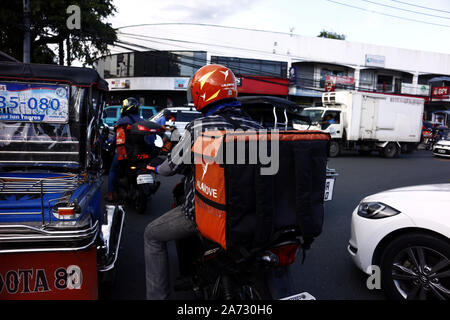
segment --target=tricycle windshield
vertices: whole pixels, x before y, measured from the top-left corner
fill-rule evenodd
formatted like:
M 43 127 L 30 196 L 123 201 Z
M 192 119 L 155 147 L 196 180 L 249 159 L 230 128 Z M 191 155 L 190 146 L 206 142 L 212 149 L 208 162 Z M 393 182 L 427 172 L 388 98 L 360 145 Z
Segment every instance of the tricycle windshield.
M 0 167 L 19 166 L 52 166 L 77 168 L 80 164 L 79 147 L 80 134 L 79 115 L 80 106 L 83 100 L 84 89 L 73 86 L 71 91 L 70 86 L 63 84 L 0 82 Z

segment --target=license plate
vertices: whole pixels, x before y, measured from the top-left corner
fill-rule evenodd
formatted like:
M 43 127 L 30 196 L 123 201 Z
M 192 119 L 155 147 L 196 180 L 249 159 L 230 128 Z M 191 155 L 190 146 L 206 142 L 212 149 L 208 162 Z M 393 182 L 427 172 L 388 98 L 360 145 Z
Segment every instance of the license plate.
M 67 300 L 77 300 L 98 299 L 97 288 L 98 283 L 97 274 L 97 254 L 96 247 L 94 246 L 86 251 L 70 251 L 18 253 L 10 253 L 0 254 L 0 300 L 58 300 L 62 299 Z
M 328 201 L 332 200 L 334 185 L 335 179 L 333 178 L 330 178 L 326 179 L 326 180 L 324 196 L 324 201 Z
M 144 174 L 142 175 L 138 175 L 137 178 L 137 184 L 150 184 L 154 183 L 154 179 L 153 175 L 149 174 Z
M 442 149 L 437 150 L 438 153 L 446 153 L 446 151 Z

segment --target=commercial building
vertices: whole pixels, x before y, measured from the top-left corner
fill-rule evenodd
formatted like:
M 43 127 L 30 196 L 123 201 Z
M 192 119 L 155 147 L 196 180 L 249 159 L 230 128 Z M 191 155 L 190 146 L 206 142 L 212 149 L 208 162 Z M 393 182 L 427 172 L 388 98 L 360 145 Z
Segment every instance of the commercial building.
M 374 92 L 383 92 L 406 95 L 421 96 L 431 103 L 426 105 L 428 111 L 450 108 L 444 94 L 440 99 L 433 94 L 429 81 L 437 78 L 450 77 L 450 54 L 420 51 L 331 39 L 303 36 L 294 34 L 206 25 L 174 25 L 156 25 L 122 28 L 119 33 L 119 42 L 123 46 L 113 48 L 117 53 L 99 60 L 98 70 L 110 84 L 112 100 L 125 95 L 137 94 L 147 104 L 155 104 L 161 107 L 166 105 L 183 103 L 188 79 L 199 67 L 208 63 L 219 63 L 230 67 L 238 77 L 239 94 L 266 94 L 286 97 L 302 105 L 321 105 L 321 94 L 326 90 L 350 89 Z M 450 88 L 447 81 L 440 84 L 440 88 Z

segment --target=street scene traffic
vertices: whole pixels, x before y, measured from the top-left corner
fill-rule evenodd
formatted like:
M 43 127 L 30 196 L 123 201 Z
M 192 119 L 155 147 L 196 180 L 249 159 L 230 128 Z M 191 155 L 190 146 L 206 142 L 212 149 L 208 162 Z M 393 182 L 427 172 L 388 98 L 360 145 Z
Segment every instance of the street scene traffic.
M 232 10 L 234 0 L 221 5 L 212 2 L 197 12 L 197 0 L 182 5 L 116 0 L 64 1 L 12 0 L 0 9 L 0 300 L 164 300 L 185 302 L 176 314 L 210 316 L 220 309 L 197 307 L 191 301 L 265 301 L 255 309 L 223 304 L 225 314 L 271 316 L 273 300 L 449 300 L 450 288 L 450 47 L 420 35 L 426 49 L 408 36 L 392 40 L 375 32 L 361 37 L 351 23 L 370 18 L 373 24 L 392 29 L 397 24 L 430 30 L 449 27 L 450 11 L 447 1 L 340 1 L 322 0 L 315 4 L 262 1 L 247 1 L 240 10 Z M 345 34 L 330 30 L 300 32 L 299 16 L 308 21 L 304 11 L 319 12 L 345 30 Z M 266 13 L 275 8 L 287 11 L 291 4 L 299 13 L 278 24 L 260 25 Z M 154 6 L 148 16 L 140 16 L 138 6 Z M 172 21 L 164 20 L 155 11 L 172 14 Z M 290 22 L 289 32 L 277 28 Z M 388 7 L 399 15 L 385 14 Z M 432 24 L 424 16 L 437 18 Z M 250 19 L 241 19 L 244 11 Z

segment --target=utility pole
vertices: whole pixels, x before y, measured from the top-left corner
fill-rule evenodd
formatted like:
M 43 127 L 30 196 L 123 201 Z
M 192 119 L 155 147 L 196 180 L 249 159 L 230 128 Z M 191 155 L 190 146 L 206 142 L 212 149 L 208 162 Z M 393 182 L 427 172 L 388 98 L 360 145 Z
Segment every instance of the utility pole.
M 24 25 L 24 30 L 23 51 L 23 62 L 26 63 L 30 63 L 30 50 L 31 52 L 30 45 L 30 0 L 23 0 Z

